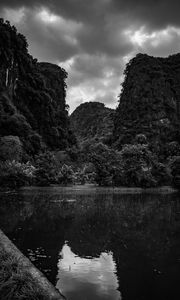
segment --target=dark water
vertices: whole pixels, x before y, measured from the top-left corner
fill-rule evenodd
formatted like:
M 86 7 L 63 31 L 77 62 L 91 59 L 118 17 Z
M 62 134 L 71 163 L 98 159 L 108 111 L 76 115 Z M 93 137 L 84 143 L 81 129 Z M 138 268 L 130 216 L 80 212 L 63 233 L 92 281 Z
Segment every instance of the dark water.
M 43 189 L 27 189 L 19 193 L 0 194 L 0 227 L 14 242 L 24 254 L 28 256 L 38 268 L 44 272 L 51 282 L 58 287 L 68 300 L 114 300 L 169 299 L 180 299 L 180 198 L 178 194 L 153 193 L 149 194 L 123 194 L 104 189 L 41 188 Z

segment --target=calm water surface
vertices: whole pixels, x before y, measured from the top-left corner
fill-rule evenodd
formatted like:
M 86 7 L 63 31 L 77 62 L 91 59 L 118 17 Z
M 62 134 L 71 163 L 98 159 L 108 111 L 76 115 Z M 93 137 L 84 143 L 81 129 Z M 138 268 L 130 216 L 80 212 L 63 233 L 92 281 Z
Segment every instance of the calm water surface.
M 0 193 L 0 227 L 18 247 L 48 278 L 63 294 L 69 300 L 130 300 L 169 299 L 173 300 L 180 299 L 180 196 L 176 193 L 134 193 L 126 194 L 113 190 L 97 188 L 30 188 L 17 193 Z

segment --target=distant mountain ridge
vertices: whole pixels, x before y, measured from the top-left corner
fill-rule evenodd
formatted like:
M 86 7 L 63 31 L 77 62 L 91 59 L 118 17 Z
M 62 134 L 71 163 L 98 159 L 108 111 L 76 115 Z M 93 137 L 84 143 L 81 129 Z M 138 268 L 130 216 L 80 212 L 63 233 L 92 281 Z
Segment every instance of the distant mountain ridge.
M 104 103 L 94 102 L 85 102 L 78 106 L 71 115 L 70 117 L 71 127 L 75 134 L 77 138 L 80 142 L 84 141 L 88 139 L 92 139 L 92 138 L 100 141 L 104 141 L 110 138 L 112 134 L 113 128 L 113 119 L 115 110 L 105 107 Z

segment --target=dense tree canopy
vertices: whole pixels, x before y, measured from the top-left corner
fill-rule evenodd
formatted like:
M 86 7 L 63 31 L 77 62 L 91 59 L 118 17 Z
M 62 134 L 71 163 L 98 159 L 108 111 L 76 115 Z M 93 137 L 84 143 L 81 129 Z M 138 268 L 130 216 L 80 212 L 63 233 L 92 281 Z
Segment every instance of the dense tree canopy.
M 70 128 L 68 113 L 65 100 L 66 92 L 66 82 L 67 74 L 65 70 L 56 65 L 48 63 L 38 63 L 28 52 L 28 45 L 26 39 L 22 34 L 18 33 L 15 27 L 10 25 L 8 21 L 4 22 L 4 20 L 0 18 L 0 136 L 14 135 L 19 137 L 23 145 L 25 152 L 29 155 L 34 155 L 41 147 L 47 147 L 50 149 L 64 149 L 76 143 L 75 138 Z
M 90 139 L 95 139 L 99 141 L 105 141 L 105 142 L 109 139 L 112 134 L 113 126 L 113 122 L 114 110 L 106 107 L 103 103 L 95 102 L 87 102 L 78 106 L 72 114 L 71 113 L 70 119 L 72 128 L 73 128 L 76 135 L 80 142 Z
M 129 62 L 124 73 L 125 77 L 122 87 L 122 92 L 120 96 L 119 106 L 116 111 L 115 117 L 113 138 L 116 145 L 119 149 L 124 144 L 134 142 L 134 139 L 137 134 L 146 134 L 148 141 L 160 148 L 162 144 L 180 140 L 180 93 L 179 89 L 180 81 L 180 69 L 179 65 L 180 59 L 180 54 L 174 55 L 167 58 L 157 58 L 149 56 L 145 54 L 139 54 Z

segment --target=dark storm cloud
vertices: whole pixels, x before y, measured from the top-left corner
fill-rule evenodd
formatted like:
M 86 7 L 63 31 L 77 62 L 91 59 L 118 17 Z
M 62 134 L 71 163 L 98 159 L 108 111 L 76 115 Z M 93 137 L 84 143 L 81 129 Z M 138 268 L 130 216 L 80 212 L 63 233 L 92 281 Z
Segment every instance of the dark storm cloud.
M 123 13 L 132 18 L 134 18 L 134 21 L 141 22 L 145 24 L 148 24 L 150 28 L 152 28 L 159 29 L 164 27 L 165 26 L 170 25 L 179 26 L 180 24 L 179 12 L 180 8 L 180 1 L 178 0 L 135 0 L 137 1 L 129 0 L 112 0 L 112 6 L 114 10 L 115 13 L 122 11 L 123 11 Z
M 46 15 L 46 11 L 41 11 L 43 12 L 37 11 L 35 15 L 33 10 L 26 10 L 23 22 L 18 25 L 17 26 L 19 30 L 22 28 L 24 33 L 27 37 L 29 42 L 30 50 L 34 56 L 39 58 L 41 61 L 58 62 L 60 58 L 61 60 L 65 60 L 74 55 L 78 52 L 78 43 L 75 38 L 76 28 L 74 23 L 67 21 L 57 17 L 56 22 L 45 23 L 45 19 Z
M 113 77 L 117 77 L 119 78 L 121 73 L 124 66 L 123 62 L 122 61 L 119 57 L 115 58 L 103 55 L 102 56 L 90 55 L 86 54 L 82 55 L 82 54 L 75 57 L 74 57 L 73 61 L 69 69 L 71 69 L 71 84 L 75 85 L 78 84 L 78 81 L 82 83 L 83 82 L 89 80 L 93 80 L 102 79 L 109 79 Z
M 32 55 L 40 60 L 58 63 L 64 67 L 69 72 L 68 84 L 69 88 L 68 95 L 68 102 L 73 108 L 79 103 L 90 100 L 100 100 L 109 105 L 115 103 L 120 90 L 120 83 L 125 63 L 138 52 L 143 52 L 157 56 L 163 56 L 179 52 L 180 46 L 180 20 L 179 16 L 180 4 L 179 0 L 84 0 L 25 0 L 0 0 L 0 11 L 2 16 L 10 20 L 17 28 L 21 32 L 27 37 L 29 44 L 29 49 Z
M 61 14 L 64 17 L 76 20 L 81 20 L 86 23 L 87 22 L 92 22 L 94 19 L 98 24 L 97 20 L 98 18 L 100 23 L 108 14 L 117 15 L 122 15 L 139 20 L 143 20 L 143 22 L 148 23 L 152 26 L 157 26 L 157 28 L 167 25 L 179 25 L 180 23 L 179 13 L 180 7 L 180 1 L 178 0 L 135 0 L 93 0 L 89 1 L 83 0 L 39 0 L 1 0 L 0 7 L 18 8 L 23 6 L 31 8 L 40 7 L 44 6 L 48 8 L 55 13 Z

